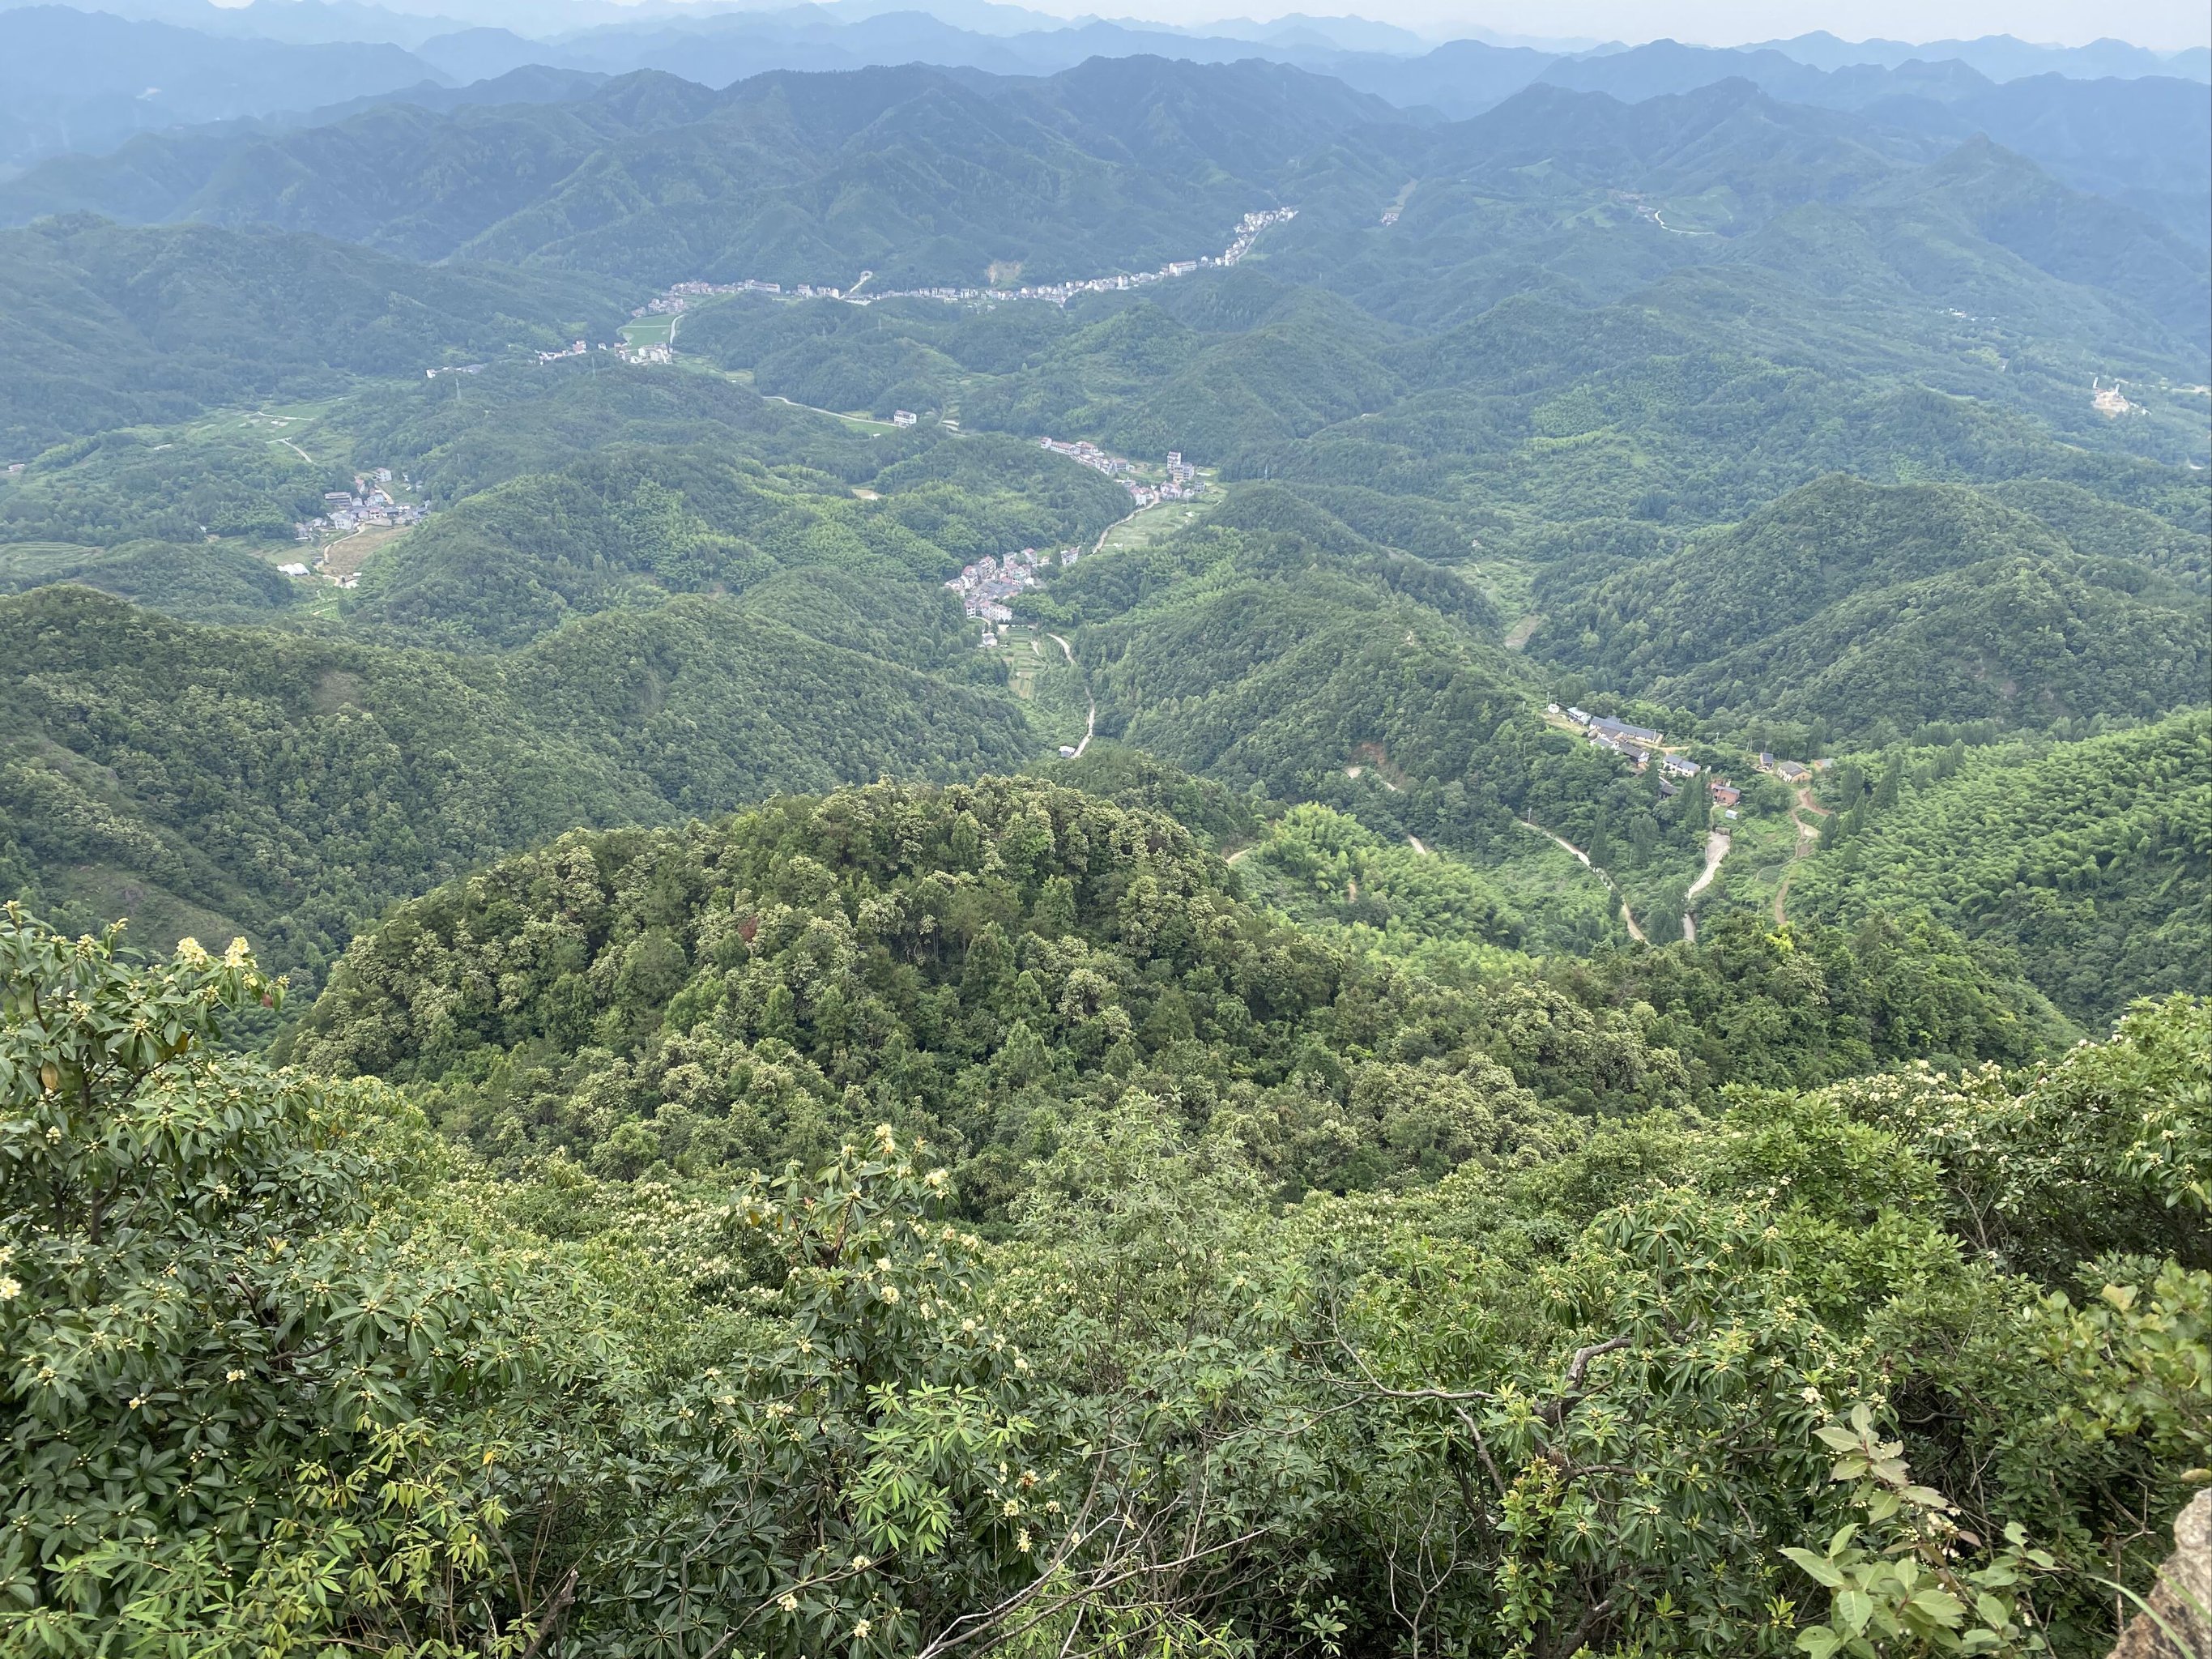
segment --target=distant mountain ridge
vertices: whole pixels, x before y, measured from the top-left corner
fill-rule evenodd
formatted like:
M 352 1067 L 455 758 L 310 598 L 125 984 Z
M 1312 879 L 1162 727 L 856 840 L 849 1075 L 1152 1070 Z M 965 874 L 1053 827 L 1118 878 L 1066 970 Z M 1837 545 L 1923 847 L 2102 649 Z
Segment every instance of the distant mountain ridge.
M 57 4 L 0 11 L 0 171 L 58 152 L 109 149 L 138 132 L 268 112 L 448 79 L 428 62 L 391 45 L 295 45 L 247 39 L 224 39 L 158 22 L 134 21 Z
M 402 104 L 374 107 L 332 125 L 285 133 L 147 138 L 103 163 L 58 162 L 0 189 L 0 216 L 21 222 L 75 205 L 141 221 L 185 218 L 320 231 L 416 258 L 541 259 L 597 270 L 657 287 L 693 276 L 846 283 L 872 268 L 882 286 L 981 282 L 993 261 L 1021 266 L 1032 282 L 1146 268 L 1217 250 L 1243 213 L 1272 204 L 1273 185 L 1319 141 L 1393 118 L 1388 106 L 1326 80 L 1273 64 L 1203 67 L 1152 59 L 1098 59 L 1048 82 L 996 81 L 911 66 L 827 76 L 774 72 L 720 93 L 661 74 L 626 76 L 569 103 L 463 107 L 445 117 Z

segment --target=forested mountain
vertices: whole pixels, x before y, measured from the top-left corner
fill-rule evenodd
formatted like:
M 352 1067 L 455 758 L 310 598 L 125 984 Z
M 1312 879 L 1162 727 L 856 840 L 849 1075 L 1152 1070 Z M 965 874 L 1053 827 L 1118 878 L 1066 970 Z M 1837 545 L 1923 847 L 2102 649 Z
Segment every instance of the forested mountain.
M 272 961 L 314 976 L 359 926 L 398 898 L 578 823 L 656 822 L 720 811 L 774 792 L 894 772 L 958 777 L 1025 759 L 1035 745 L 1018 707 L 988 688 L 965 690 L 758 614 L 708 600 L 678 599 L 655 611 L 588 617 L 514 655 L 471 663 L 345 640 L 175 623 L 76 588 L 58 587 L 0 602 L 7 732 L 0 853 L 7 887 L 70 917 L 131 912 L 149 934 L 245 930 L 264 943 Z M 827 632 L 851 601 L 821 586 L 808 606 Z
M 37 159 L 69 151 L 100 152 L 148 130 L 307 107 L 444 78 L 431 64 L 391 45 L 299 45 L 211 37 L 197 30 L 56 5 L 33 5 L 0 11 L 0 170 L 12 172 Z
M 1476 995 L 1448 993 L 1273 926 L 1238 902 L 1236 878 L 1173 821 L 1038 782 L 989 780 L 941 792 L 882 787 L 785 802 L 710 828 L 568 839 L 404 908 L 349 951 L 289 1051 L 315 1070 L 437 1082 L 448 1124 L 508 1164 L 557 1146 L 604 1170 L 629 1173 L 658 1163 L 696 1171 L 821 1157 L 879 1115 L 905 1116 L 958 1163 L 975 1212 L 995 1209 L 1070 1110 L 1107 1109 L 1127 1091 L 1176 1100 L 1193 1131 L 1238 1133 L 1256 1166 L 1292 1193 L 1431 1180 L 1487 1142 L 1489 1156 L 1560 1134 L 1559 1111 L 1607 1113 L 1705 1099 L 1723 1081 L 1752 1077 L 1698 1026 L 1778 1010 L 1779 969 L 1679 948 L 1671 978 L 1642 975 L 1635 988 L 1671 1019 L 1655 1031 L 1610 985 L 1617 963 L 1562 990 L 1518 982 Z M 1814 939 L 1831 988 L 1802 1036 L 1841 1074 L 1912 1052 L 2021 1059 L 2055 1035 L 1945 937 L 1850 944 L 1840 935 Z M 1370 1123 L 1361 1115 L 1402 1096 L 1418 1073 L 1432 1090 L 1425 1122 Z M 1954 1011 L 1940 1030 L 1887 1019 L 1942 981 Z M 457 1000 L 430 989 L 483 986 Z
M 200 620 L 229 620 L 293 608 L 303 600 L 299 583 L 279 574 L 268 562 L 231 545 L 183 544 L 148 540 L 125 541 L 108 548 L 35 541 L 0 544 L 0 592 L 16 592 L 60 583 L 96 588 L 170 615 Z
M 2212 806 L 2212 725 L 2200 710 L 2144 729 L 2026 752 L 1994 750 L 1952 777 L 1911 792 L 1844 830 L 1793 887 L 1793 903 L 1820 917 L 1865 916 L 1897 906 L 1924 906 L 1966 932 L 2012 945 L 2029 975 L 2066 1010 L 2085 1019 L 2106 1018 L 2132 997 L 2200 984 L 2212 941 L 2212 866 L 2203 830 Z
M 0 185 L 17 217 L 89 204 L 150 226 L 67 215 L 0 234 L 0 1310 L 10 1526 L 0 1528 L 0 1653 L 946 1659 L 1089 1654 L 1553 1659 L 2104 1654 L 2211 1460 L 2211 748 L 2207 275 L 2179 222 L 2202 156 L 2142 157 L 2195 107 L 2143 78 L 2137 109 L 2004 42 L 1962 43 L 1990 73 L 1819 40 L 1747 53 L 1437 52 L 1352 19 L 1250 26 L 1269 53 L 1358 60 L 1358 86 L 1277 63 L 1100 58 L 1044 76 L 906 67 L 697 81 L 579 68 L 137 142 Z M 975 4 L 944 27 L 842 0 L 799 16 L 542 3 L 580 54 L 897 40 L 1039 41 L 1035 15 Z M 198 0 L 120 0 L 230 33 L 398 27 L 356 0 L 201 16 Z M 506 52 L 504 0 L 462 0 L 406 37 L 450 61 Z M 1477 112 L 1395 110 L 1362 88 L 1447 82 Z M 1042 299 L 1040 278 L 1124 278 Z
M 1698 538 L 1681 552 L 1606 574 L 1607 558 L 1569 557 L 1547 567 L 1535 588 L 1548 618 L 1534 646 L 1548 659 L 1703 712 L 1820 722 L 1841 737 L 1883 730 L 1892 741 L 1931 722 L 1986 720 L 2036 727 L 2102 714 L 2145 719 L 2165 712 L 2212 672 L 2199 591 L 2159 586 L 2142 564 L 2084 557 L 2042 523 L 1955 485 L 1879 488 L 1840 476 L 1791 493 L 1723 533 Z
M 980 557 L 1026 544 L 1094 539 L 1118 514 L 1110 484 L 1064 463 L 1065 507 L 1016 489 L 1035 453 L 962 458 L 991 471 L 994 459 L 1012 459 L 991 490 L 961 491 L 927 476 L 927 458 L 893 464 L 904 477 L 876 477 L 893 492 L 861 503 L 842 487 L 799 490 L 757 464 L 732 463 L 716 452 L 624 448 L 556 474 L 520 477 L 480 492 L 408 539 L 367 574 L 349 617 L 374 636 L 463 648 L 519 645 L 578 615 L 648 602 L 662 592 L 743 592 L 781 571 L 828 569 L 937 583 Z M 922 617 L 948 601 L 934 594 Z
M 424 368 L 523 345 L 552 347 L 588 327 L 605 329 L 616 314 L 605 287 L 585 278 L 421 266 L 316 237 L 196 226 L 128 229 L 88 217 L 65 217 L 0 235 L 0 345 L 14 364 L 0 392 L 0 439 L 19 457 L 68 436 L 146 422 L 176 421 L 214 404 L 329 392 L 360 374 L 419 376 Z
M 100 168 L 33 175 L 6 187 L 3 216 L 21 219 L 69 204 L 123 215 L 263 223 L 356 239 L 412 258 L 549 261 L 657 285 L 700 276 L 845 285 L 872 268 L 879 287 L 985 281 L 991 265 L 1020 266 L 1030 281 L 1079 278 L 1219 251 L 1241 215 L 1265 204 L 1266 185 L 1328 136 L 1394 114 L 1388 106 L 1334 82 L 1279 66 L 1098 59 L 1042 82 L 975 81 L 915 66 L 830 76 L 772 72 L 718 93 L 662 73 L 625 75 L 575 103 L 463 108 L 443 117 L 414 106 L 383 106 L 329 126 L 217 145 L 143 143 Z

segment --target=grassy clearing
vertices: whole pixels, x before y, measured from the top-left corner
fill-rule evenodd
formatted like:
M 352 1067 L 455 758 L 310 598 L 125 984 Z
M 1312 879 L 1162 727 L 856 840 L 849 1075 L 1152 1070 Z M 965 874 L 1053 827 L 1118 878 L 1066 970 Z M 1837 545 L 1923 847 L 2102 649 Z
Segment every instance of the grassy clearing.
M 1771 915 L 1775 891 L 1790 868 L 1798 836 L 1796 826 L 1783 814 L 1750 814 L 1731 823 L 1718 818 L 1716 822 L 1730 830 L 1733 844 L 1712 884 L 1698 899 L 1698 908 L 1701 918 L 1716 915 L 1724 908 L 1748 908 Z
M 1455 567 L 1459 574 L 1483 590 L 1495 605 L 1506 633 L 1505 642 L 1514 649 L 1521 647 L 1541 621 L 1534 611 L 1533 584 L 1540 567 L 1534 561 L 1481 556 Z
M 634 349 L 672 343 L 676 321 L 673 316 L 649 316 L 622 325 L 618 331 L 626 343 Z
M 1173 501 L 1146 508 L 1115 524 L 1108 531 L 1098 551 L 1108 554 L 1145 548 L 1195 522 L 1217 502 Z
M 1084 678 L 1046 631 L 1036 624 L 1017 623 L 1000 635 L 1000 654 L 1008 671 L 1008 690 L 1021 701 L 1042 745 L 1048 749 L 1079 743 L 1084 734 L 1088 701 Z

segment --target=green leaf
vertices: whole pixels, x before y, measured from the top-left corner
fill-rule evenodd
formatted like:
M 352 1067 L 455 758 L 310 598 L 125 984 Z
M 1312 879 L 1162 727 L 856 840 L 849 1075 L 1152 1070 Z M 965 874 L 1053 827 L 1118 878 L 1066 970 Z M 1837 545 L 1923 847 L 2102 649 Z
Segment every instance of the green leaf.
M 1797 1565 L 1817 1583 L 1832 1590 L 1841 1589 L 1845 1582 L 1844 1577 L 1829 1560 L 1801 1547 L 1785 1547 L 1780 1553 Z
M 1834 1606 L 1837 1616 L 1847 1626 L 1853 1635 L 1863 1633 L 1874 1613 L 1873 1599 L 1863 1589 L 1852 1588 L 1840 1590 L 1836 1595 Z
M 1941 1589 L 1931 1588 L 1917 1592 L 1907 1605 L 1946 1628 L 1955 1628 L 1962 1620 L 1966 1611 L 1965 1605 L 1957 1597 Z

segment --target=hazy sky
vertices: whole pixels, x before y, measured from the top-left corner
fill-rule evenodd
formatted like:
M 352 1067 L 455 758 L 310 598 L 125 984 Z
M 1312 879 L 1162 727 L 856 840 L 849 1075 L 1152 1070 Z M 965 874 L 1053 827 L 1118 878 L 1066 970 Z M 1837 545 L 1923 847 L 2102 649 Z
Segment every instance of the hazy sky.
M 1433 33 L 1474 25 L 1499 33 L 1544 37 L 1581 36 L 1639 41 L 1664 36 L 1709 44 L 1728 44 L 1789 36 L 1822 28 L 1849 40 L 1877 37 L 1915 41 L 2007 33 L 2030 40 L 2078 45 L 2106 35 L 2160 49 L 2205 44 L 2212 38 L 2212 8 L 2203 0 L 2114 0 L 2094 5 L 2075 0 L 1547 0 L 1540 3 L 1469 4 L 1467 0 L 1290 0 L 1247 7 L 1209 0 L 1023 0 L 1034 8 L 1068 15 L 1089 12 L 1190 23 L 1241 15 L 1261 18 L 1291 11 L 1368 16 Z

